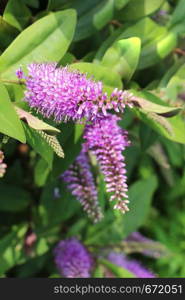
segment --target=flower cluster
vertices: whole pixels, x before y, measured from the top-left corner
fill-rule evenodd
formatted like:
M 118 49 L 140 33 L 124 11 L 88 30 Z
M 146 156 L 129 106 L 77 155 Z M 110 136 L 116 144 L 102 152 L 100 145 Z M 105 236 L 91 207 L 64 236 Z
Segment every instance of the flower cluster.
M 138 261 L 130 259 L 123 254 L 114 252 L 110 252 L 107 258 L 107 259 L 114 264 L 115 264 L 118 266 L 128 270 L 128 271 L 132 273 L 138 278 L 154 278 L 155 276 L 154 274 L 141 265 Z
M 59 242 L 54 251 L 55 261 L 57 267 L 60 273 L 63 277 L 72 278 L 89 278 L 93 266 L 93 262 L 92 258 L 86 248 L 75 238 L 71 238 L 69 239 L 63 240 Z
M 102 173 L 105 179 L 107 191 L 111 193 L 110 200 L 115 200 L 114 208 L 124 212 L 128 211 L 127 203 L 128 203 L 125 163 L 122 152 L 129 143 L 127 137 L 127 132 L 120 128 L 117 123 L 119 119 L 116 115 L 112 115 L 107 111 L 123 112 L 126 104 L 131 105 L 134 99 L 132 94 L 126 91 L 115 89 L 109 97 L 103 90 L 102 82 L 96 81 L 77 71 L 72 70 L 68 67 L 58 68 L 56 63 L 33 63 L 28 66 L 28 76 L 24 75 L 21 69 L 17 70 L 17 77 L 25 81 L 26 86 L 25 99 L 31 107 L 36 109 L 46 117 L 53 117 L 58 122 L 71 120 L 75 122 L 85 120 L 87 121 L 84 137 L 85 141 L 82 152 L 71 167 L 64 173 L 63 178 L 72 192 L 82 204 L 90 217 L 96 222 L 101 219 L 102 215 L 97 200 L 97 193 L 91 172 L 88 157 L 88 151 L 92 152 L 96 157 Z
M 107 116 L 101 119 L 97 122 L 87 125 L 84 136 L 85 141 L 84 148 L 88 151 L 90 150 L 96 157 L 100 167 L 105 179 L 107 191 L 111 193 L 110 201 L 116 200 L 117 201 L 114 208 L 124 212 L 128 211 L 127 203 L 130 201 L 122 199 L 128 198 L 127 194 L 126 171 L 125 167 L 124 158 L 122 152 L 129 144 L 127 136 L 127 132 L 120 128 L 117 123 L 119 119 L 116 115 L 108 114 Z
M 0 178 L 3 177 L 6 171 L 7 166 L 4 162 L 3 164 L 4 156 L 4 155 L 2 151 L 0 151 Z
M 101 220 L 102 216 L 102 215 L 101 209 L 98 203 L 97 191 L 95 185 L 92 173 L 91 173 L 89 161 L 88 156 L 86 153 L 81 152 L 79 156 L 76 159 L 74 163 L 70 166 L 68 170 L 63 173 L 62 178 L 67 184 L 68 182 L 68 189 L 71 190 L 72 194 L 78 199 L 89 216 L 94 222 L 95 223 Z
M 19 79 L 24 77 L 26 85 L 25 99 L 31 107 L 36 109 L 46 117 L 53 117 L 58 122 L 71 120 L 76 121 L 82 120 L 84 118 L 87 120 L 95 120 L 102 115 L 106 115 L 108 110 L 112 109 L 118 112 L 123 112 L 126 104 L 131 105 L 133 95 L 127 91 L 115 89 L 109 97 L 103 90 L 102 81 L 97 82 L 83 74 L 77 71 L 71 70 L 68 67 L 58 68 L 56 63 L 44 63 L 40 64 L 34 63 L 28 66 L 28 76 L 24 76 L 24 75 L 19 68 L 16 73 Z

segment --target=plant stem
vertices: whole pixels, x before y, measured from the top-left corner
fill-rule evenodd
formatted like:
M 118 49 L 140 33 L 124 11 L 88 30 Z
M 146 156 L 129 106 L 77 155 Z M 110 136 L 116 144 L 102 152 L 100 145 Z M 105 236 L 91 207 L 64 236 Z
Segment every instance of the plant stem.
M 13 80 L 1 79 L 0 77 L 0 81 L 4 83 L 10 83 L 14 84 L 25 85 L 25 82 L 21 80 Z

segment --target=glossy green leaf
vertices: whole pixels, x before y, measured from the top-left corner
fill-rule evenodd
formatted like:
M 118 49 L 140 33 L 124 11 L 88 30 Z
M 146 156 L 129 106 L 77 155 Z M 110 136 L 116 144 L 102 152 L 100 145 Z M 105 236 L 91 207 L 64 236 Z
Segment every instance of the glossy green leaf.
M 183 0 L 179 0 L 173 12 L 172 16 L 170 20 L 170 26 L 172 26 L 178 23 L 183 22 L 184 22 L 185 8 L 185 1 Z
M 115 1 L 115 5 L 116 9 L 120 10 L 121 9 L 131 0 L 115 0 L 114 3 Z
M 19 33 L 19 31 L 14 27 L 9 24 L 0 16 L 0 49 L 3 50 L 8 46 Z
M 80 72 L 87 73 L 88 76 L 91 77 L 93 76 L 95 80 L 99 80 L 103 82 L 106 86 L 114 88 L 117 87 L 121 89 L 122 88 L 122 84 L 120 76 L 114 71 L 112 71 L 112 69 L 99 65 L 91 63 L 85 63 L 81 62 L 83 63 L 77 63 L 70 65 L 70 68 L 73 69 L 79 70 Z
M 150 206 L 152 199 L 154 193 L 157 187 L 157 180 L 155 176 L 151 176 L 150 178 L 143 180 L 141 180 L 137 181 L 130 186 L 128 194 L 130 203 L 129 202 L 129 207 L 130 211 L 125 214 L 124 219 L 125 234 L 126 236 L 135 231 L 144 223 L 149 213 Z
M 97 31 L 98 30 L 102 28 L 113 18 L 114 6 L 114 0 L 101 0 L 94 2 L 93 1 L 93 6 L 90 10 L 89 7 L 92 6 L 92 0 L 90 6 L 87 6 L 85 11 L 82 9 L 80 10 L 84 12 L 80 15 L 78 22 L 74 39 L 75 41 L 79 41 L 86 38 Z M 85 6 L 84 3 L 83 1 L 83 6 Z M 76 5 L 77 10 L 78 12 L 78 8 Z M 75 4 L 74 7 L 75 9 Z
M 123 240 L 124 234 L 123 214 L 116 211 L 111 207 L 104 215 L 104 217 L 101 222 L 94 224 L 88 226 L 86 231 L 85 242 L 86 246 L 95 244 L 99 246 L 101 246 L 120 243 Z
M 96 29 L 100 29 L 109 21 L 113 18 L 114 6 L 114 0 L 107 0 L 103 2 L 105 3 L 104 4 L 97 12 L 93 17 L 93 23 L 96 28 Z
M 47 162 L 50 168 L 52 167 L 53 159 L 53 150 L 49 145 L 41 136 L 37 131 L 31 128 L 25 123 L 22 122 L 23 126 L 24 126 L 27 142 L 34 150 L 35 151 Z
M 98 265 L 95 269 L 93 273 L 92 278 L 103 278 L 104 276 L 104 269 L 102 265 Z
M 177 45 L 177 37 L 176 33 L 172 32 L 166 32 L 166 33 L 161 39 L 156 42 L 152 42 L 152 43 L 147 45 L 142 48 L 140 60 L 138 68 L 141 69 L 143 69 L 151 66 L 157 63 L 161 60 L 165 58 L 166 56 L 170 54 Z
M 115 71 L 119 73 L 123 79 L 127 81 L 130 80 L 136 69 L 139 59 L 141 48 L 141 43 L 139 38 L 132 37 L 134 38 L 125 39 L 117 41 L 114 45 L 107 50 L 102 59 L 102 65 L 111 68 Z
M 183 63 L 175 73 L 170 79 L 166 87 L 166 89 L 165 91 L 168 98 L 174 100 L 175 102 L 177 98 L 179 93 L 184 90 L 184 86 L 185 70 L 185 63 Z M 181 61 L 182 63 L 182 60 Z
M 24 3 L 29 6 L 34 8 L 38 8 L 39 6 L 39 0 L 23 0 Z
M 174 116 L 179 113 L 182 109 L 182 107 L 172 107 L 167 105 L 166 102 L 165 102 L 153 94 L 147 91 L 143 91 L 137 94 L 139 95 L 138 97 L 136 96 L 134 100 L 134 104 L 139 107 L 143 109 L 146 112 L 153 112 L 160 115 L 167 117 L 171 117 Z M 158 100 L 158 104 L 157 102 Z
M 14 0 L 9 0 L 5 8 L 3 15 L 3 19 L 16 28 L 21 31 L 28 23 L 31 16 L 31 13 L 29 9 L 25 5 L 23 0 L 18 0 L 20 1 Z
M 30 26 L 23 31 L 6 50 L 0 57 L 0 72 L 2 77 L 10 79 L 15 77 L 15 72 L 20 66 L 24 66 L 32 62 L 55 61 L 59 61 L 63 56 L 68 48 L 72 39 L 75 27 L 76 21 L 76 15 L 74 10 L 66 10 L 53 13 L 45 17 L 40 19 Z
M 156 132 L 151 129 L 150 127 L 146 126 L 146 124 L 142 123 L 141 122 L 139 132 L 141 147 L 142 150 L 145 151 L 155 142 L 158 136 Z
M 26 191 L 19 187 L 11 185 L 11 189 L 10 189 L 8 184 L 0 184 L 0 195 L 1 193 L 0 202 L 0 211 L 2 211 L 7 212 L 5 211 L 12 212 L 12 213 L 15 212 L 15 213 L 23 210 L 27 208 L 30 203 L 31 199 L 30 194 Z
M 183 57 L 181 58 L 176 60 L 172 66 L 166 71 L 164 75 L 160 81 L 159 86 L 161 88 L 165 88 L 168 83 L 171 79 L 185 63 L 185 58 Z
M 61 160 L 61 159 L 55 156 L 54 158 L 53 169 L 53 173 L 54 177 L 58 176 L 64 172 L 74 160 L 76 156 L 77 156 L 81 149 L 82 137 L 84 126 L 79 124 L 76 124 L 73 129 L 71 133 L 71 131 L 69 131 L 70 133 L 68 136 L 66 132 L 66 138 L 64 144 L 62 141 L 62 134 L 61 137 L 61 144 L 63 148 L 65 154 L 65 158 Z M 66 130 L 68 131 L 67 127 Z
M 64 4 L 65 6 L 66 0 L 48 0 L 48 4 L 47 9 L 48 11 L 55 10 L 59 10 L 61 9 Z M 70 0 L 67 1 L 70 2 L 71 5 L 73 0 L 72 1 Z
M 159 115 L 150 113 L 146 114 L 146 112 L 140 110 L 136 112 L 136 115 L 144 122 L 154 130 L 158 132 L 161 135 L 175 142 L 185 144 L 185 124 L 181 117 L 179 116 L 175 116 L 167 119 Z
M 148 44 L 152 42 L 154 43 L 155 41 L 160 39 L 166 32 L 166 28 L 161 26 L 160 26 L 149 18 L 145 17 L 134 24 L 125 28 L 125 24 L 116 30 L 103 42 L 101 46 L 97 52 L 96 57 L 97 60 L 101 60 L 102 57 L 107 49 L 116 41 L 127 38 L 136 37 L 140 38 L 142 46 L 143 47 Z
M 173 165 L 180 168 L 183 164 L 183 146 L 179 144 L 173 142 L 169 140 L 161 138 L 160 140 L 166 151 L 168 155 L 168 157 L 172 165 Z
M 24 244 L 24 237 L 27 230 L 28 225 L 26 224 L 22 224 L 18 226 L 13 226 L 9 233 L 2 238 L 0 240 L 0 255 L 1 259 L 0 270 L 0 274 L 2 274 L 17 264 L 21 262 L 21 261 L 24 256 L 23 246 Z
M 118 278 L 134 278 L 135 276 L 135 275 L 122 267 L 120 267 L 112 263 L 105 259 L 100 259 L 99 262 L 106 267 Z
M 65 185 L 58 181 L 58 182 L 54 181 L 47 184 L 42 193 L 39 208 L 39 213 L 42 225 L 51 227 L 61 222 L 66 220 L 72 216 L 80 207 L 79 203 L 76 199 L 72 197 L 70 191 L 66 189 Z M 59 196 L 55 198 L 55 191 L 56 187 L 59 191 Z
M 144 91 L 138 94 L 140 94 L 144 98 L 152 102 L 151 103 L 150 105 L 147 101 L 147 106 L 144 109 L 134 110 L 138 117 L 149 126 L 160 134 L 173 141 L 185 144 L 185 123 L 180 116 L 172 116 L 179 112 L 178 111 L 178 108 L 174 107 L 173 108 L 168 106 L 161 106 L 161 104 L 166 105 L 164 104 L 166 103 L 153 94 L 152 94 L 148 92 Z M 147 107 L 148 106 L 149 110 L 147 112 Z M 167 117 L 169 118 L 167 118 L 163 117 L 163 115 Z M 158 107 L 159 102 L 160 104 Z M 156 104 L 153 103 L 158 103 Z
M 119 18 L 121 18 L 121 20 L 128 21 L 135 20 L 149 15 L 153 13 L 161 7 L 165 0 L 130 0 L 126 6 L 119 12 Z
M 34 170 L 34 180 L 35 184 L 39 187 L 44 186 L 44 184 L 45 184 L 48 177 L 50 170 L 51 172 L 49 165 L 48 167 L 48 163 L 44 159 L 40 158 L 37 163 Z
M 7 91 L 5 87 L 0 83 L 0 132 L 24 143 L 26 142 L 26 139 L 24 131 L 20 121 L 16 112 L 9 98 L 8 92 Z

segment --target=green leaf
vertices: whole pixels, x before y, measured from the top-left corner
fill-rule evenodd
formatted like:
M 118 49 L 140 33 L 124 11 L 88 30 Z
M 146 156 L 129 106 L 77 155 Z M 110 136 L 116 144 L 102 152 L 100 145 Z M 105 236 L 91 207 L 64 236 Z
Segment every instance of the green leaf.
M 104 269 L 102 265 L 98 265 L 95 269 L 93 273 L 92 278 L 104 278 Z
M 20 121 L 14 108 L 9 98 L 8 92 L 7 91 L 5 87 L 0 83 L 0 132 L 13 138 L 18 140 L 23 143 L 25 143 L 26 139 L 24 131 Z
M 45 160 L 41 158 L 42 159 L 39 159 L 35 167 L 34 172 L 34 181 L 37 186 L 40 187 L 44 186 L 44 185 L 46 181 L 50 171 L 51 171 L 48 165 L 48 164 Z
M 174 26 L 176 24 L 184 21 L 185 9 L 185 4 L 184 0 L 179 0 L 175 8 L 175 10 L 174 10 L 170 20 L 169 26 Z
M 112 71 L 112 69 L 99 65 L 91 63 L 85 63 L 81 62 L 83 63 L 77 63 L 70 65 L 70 68 L 76 70 L 76 69 L 83 73 L 88 73 L 86 74 L 90 77 L 94 76 L 95 80 L 99 80 L 103 82 L 106 86 L 114 88 L 117 87 L 121 89 L 122 88 L 122 84 L 120 76 L 114 71 Z
M 185 58 L 183 57 L 181 58 L 176 60 L 172 66 L 166 71 L 160 82 L 159 87 L 162 88 L 166 88 L 166 86 L 170 80 L 174 75 L 175 74 L 177 73 L 181 66 L 183 69 L 183 67 L 185 63 Z
M 23 101 L 24 97 L 24 91 L 25 91 L 22 85 L 16 84 L 6 84 L 6 87 L 8 91 L 9 95 L 10 98 L 13 103 L 21 107 L 22 108 L 27 107 L 29 111 L 29 109 L 30 109 L 27 102 Z
M 50 168 L 52 168 L 53 158 L 53 151 L 51 147 L 49 145 L 40 135 L 37 131 L 31 128 L 26 124 L 22 122 L 23 126 L 24 126 L 27 142 L 43 159 L 47 162 Z
M 41 221 L 42 226 L 49 226 L 51 227 L 64 221 L 70 218 L 79 209 L 80 205 L 78 201 L 71 194 L 65 186 L 66 185 L 59 183 L 61 182 L 54 181 L 49 183 L 48 183 L 45 188 L 44 188 L 41 196 L 41 200 L 39 206 L 39 213 Z M 55 197 L 54 195 L 54 191 L 55 187 L 59 189 L 59 197 Z
M 154 41 L 150 44 L 147 45 L 142 48 L 139 65 L 138 68 L 141 69 L 147 68 L 157 63 L 171 53 L 172 51 L 177 45 L 178 40 L 177 39 L 177 34 L 173 32 L 166 32 L 164 36 L 160 39 L 158 41 Z
M 149 45 L 157 40 L 159 40 L 166 32 L 166 28 L 158 25 L 158 24 L 147 17 L 145 17 L 137 22 L 133 25 L 125 28 L 125 24 L 116 30 L 103 42 L 101 46 L 97 52 L 96 57 L 97 60 L 101 60 L 102 57 L 107 49 L 116 41 L 127 38 L 136 37 L 140 38 L 142 46 L 142 48 L 148 44 Z
M 23 31 L 13 42 L 0 57 L 0 68 L 1 76 L 4 78 L 10 79 L 15 77 L 15 72 L 20 66 L 20 65 L 24 67 L 28 64 L 32 62 L 55 61 L 59 61 L 63 56 L 67 50 L 69 46 L 73 36 L 76 22 L 76 14 L 74 10 L 67 10 L 54 13 L 40 19 L 30 26 Z
M 18 226 L 14 226 L 10 232 L 0 240 L 0 255 L 1 259 L 0 270 L 0 274 L 2 274 L 17 264 L 20 263 L 24 255 L 23 247 L 24 243 L 24 237 L 27 230 L 27 226 L 26 224 L 22 224 Z
M 145 150 L 148 149 L 156 140 L 158 136 L 156 132 L 154 132 L 151 128 L 147 126 L 143 123 L 141 123 L 140 126 L 139 134 L 140 138 L 141 148 L 143 151 L 147 151 Z
M 114 0 L 107 0 L 105 1 L 104 1 L 103 5 L 98 9 L 96 14 L 94 14 L 93 19 L 93 23 L 96 28 L 96 29 L 100 29 L 104 27 L 108 22 L 109 21 L 113 18 L 114 6 Z
M 22 0 L 16 1 L 18 0 L 9 0 L 5 8 L 3 16 L 3 19 L 16 28 L 21 31 L 27 24 L 29 21 L 30 16 L 31 18 L 31 13 Z
M 83 5 L 86 7 L 83 9 L 83 13 L 80 14 L 78 7 L 78 0 L 76 7 L 74 3 L 74 8 L 77 8 L 78 14 L 79 15 L 80 15 L 77 25 L 76 32 L 75 31 L 74 41 L 79 41 L 86 38 L 96 32 L 102 28 L 113 18 L 114 8 L 114 0 L 101 0 L 97 1 L 93 1 L 94 6 L 92 7 L 92 1 L 91 4 L 86 6 L 83 1 Z
M 119 10 L 123 8 L 130 0 L 117 0 L 113 1 L 115 2 L 115 8 Z
M 123 214 L 116 211 L 111 207 L 109 210 L 107 210 L 101 222 L 87 226 L 86 231 L 85 240 L 85 244 L 90 246 L 91 245 L 96 244 L 96 245 L 104 247 L 104 245 L 116 244 L 123 240 L 124 234 L 123 218 Z
M 158 132 L 161 135 L 173 141 L 180 143 L 185 144 L 185 124 L 181 117 L 179 116 L 175 116 L 168 119 L 165 118 L 154 113 L 148 113 L 148 115 L 145 111 L 139 110 L 141 111 L 136 111 L 136 115 L 144 122 L 154 130 Z
M 152 102 L 148 102 L 144 108 L 140 109 L 135 109 L 135 108 L 131 111 L 135 112 L 138 117 L 149 126 L 160 134 L 173 141 L 180 143 L 185 143 L 185 123 L 182 119 L 181 116 L 173 116 L 173 115 L 177 113 L 176 107 L 163 106 L 159 107 L 158 104 L 153 104 L 156 103 L 161 103 L 165 105 L 165 102 L 153 94 L 152 94 L 148 92 L 144 91 L 138 94 L 144 96 L 145 100 L 146 99 Z M 171 117 L 167 119 L 161 116 L 163 116 L 163 115 L 167 117 L 172 115 L 173 117 Z
M 173 142 L 169 140 L 162 138 L 161 137 L 161 142 L 164 146 L 167 153 L 170 161 L 172 165 L 180 168 L 183 164 L 183 146 L 179 144 Z
M 2 16 L 0 16 L 0 48 L 2 50 L 6 49 L 9 45 L 19 33 L 19 31 L 14 27 L 9 24 L 3 20 Z
M 63 159 L 62 160 L 57 157 L 54 157 L 53 168 L 52 172 L 54 177 L 58 176 L 64 172 L 74 160 L 79 153 L 81 149 L 82 137 L 84 126 L 79 124 L 75 124 L 77 125 L 74 125 L 74 128 L 69 136 L 67 136 L 64 143 L 62 143 L 62 139 L 61 138 L 61 143 L 65 154 L 65 158 Z M 68 131 L 68 127 L 66 127 L 67 132 Z
M 123 79 L 127 81 L 130 80 L 136 69 L 139 59 L 141 48 L 141 44 L 140 39 L 136 37 L 132 37 L 132 38 L 120 40 L 116 42 L 113 46 L 108 49 L 104 55 L 102 61 L 102 65 L 106 66 L 119 73 Z
M 30 203 L 31 199 L 31 198 L 28 192 L 19 187 L 11 185 L 11 189 L 8 184 L 0 184 L 0 195 L 1 193 L 0 202 L 0 210 L 2 211 L 6 211 L 15 213 L 23 210 L 27 208 Z
M 60 130 L 46 123 L 24 110 L 15 105 L 14 106 L 16 111 L 19 116 L 20 119 L 26 122 L 29 126 L 30 127 L 36 130 L 41 130 L 49 134 L 55 135 L 56 134 L 60 132 Z
M 174 116 L 179 113 L 182 109 L 181 107 L 172 107 L 168 106 L 165 102 L 153 94 L 147 91 L 143 91 L 139 93 L 136 94 L 141 95 L 141 97 L 136 97 L 134 100 L 135 105 L 141 108 L 146 112 L 153 112 L 166 117 L 170 117 Z M 154 102 L 154 101 L 158 101 L 164 105 L 160 105 Z M 141 98 L 142 96 L 148 99 L 149 99 L 149 101 L 143 98 Z
M 130 0 L 126 6 L 120 11 L 118 17 L 122 20 L 126 21 L 130 21 L 138 19 L 149 15 L 153 13 L 161 7 L 165 0 Z
M 125 234 L 126 236 L 135 231 L 142 225 L 143 225 L 148 215 L 153 195 L 157 187 L 157 180 L 155 176 L 151 176 L 150 178 L 144 180 L 140 180 L 131 185 L 128 192 L 130 204 L 129 202 L 129 212 L 126 213 L 124 217 L 124 222 Z
M 24 3 L 29 6 L 34 8 L 38 8 L 39 6 L 39 0 L 23 0 Z
M 63 8 L 61 7 L 65 4 L 66 0 L 48 0 L 48 4 L 47 9 L 48 11 L 55 10 L 59 10 Z M 72 2 L 69 0 L 68 0 L 68 2 Z
M 135 276 L 134 274 L 130 272 L 126 269 L 122 267 L 120 267 L 112 263 L 105 259 L 100 259 L 99 262 L 106 267 L 115 275 L 117 276 L 115 277 L 122 278 L 134 278 Z
M 166 87 L 166 89 L 165 91 L 168 98 L 174 100 L 175 102 L 177 98 L 179 93 L 184 90 L 184 86 L 185 68 L 185 63 L 183 63 L 176 71 L 170 79 Z M 182 60 L 181 61 L 182 63 Z

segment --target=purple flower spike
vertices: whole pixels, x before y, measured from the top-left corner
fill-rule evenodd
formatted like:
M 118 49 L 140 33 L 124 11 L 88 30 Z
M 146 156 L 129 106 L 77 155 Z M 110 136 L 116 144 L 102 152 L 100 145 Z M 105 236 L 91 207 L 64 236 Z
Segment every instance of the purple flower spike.
M 85 247 L 75 238 L 72 238 L 61 241 L 54 250 L 55 262 L 58 269 L 60 273 L 63 277 L 72 278 L 88 278 L 90 277 L 90 273 L 93 265 L 93 261 L 90 255 Z
M 98 201 L 97 191 L 94 182 L 93 176 L 90 169 L 89 160 L 87 154 L 81 152 L 79 156 L 76 158 L 75 162 L 71 165 L 67 171 L 65 171 L 61 177 L 68 185 L 68 189 L 71 190 L 72 194 L 79 200 L 83 207 L 84 211 L 86 211 L 88 215 L 93 221 L 95 223 L 96 223 L 101 220 L 103 216 Z
M 132 273 L 138 278 L 155 278 L 156 276 L 151 272 L 144 267 L 137 261 L 128 259 L 124 254 L 114 252 L 110 252 L 108 256 L 108 260 L 113 263 L 122 268 L 126 269 Z
M 113 208 L 120 210 L 124 213 L 129 210 L 127 206 L 128 200 L 123 200 L 124 198 L 128 199 L 127 192 L 126 173 L 124 159 L 122 152 L 129 144 L 127 137 L 127 132 L 120 128 L 116 122 L 120 119 L 114 115 L 108 114 L 107 116 L 95 123 L 86 126 L 84 137 L 86 141 L 83 148 L 87 151 L 90 150 L 96 157 L 101 169 L 105 179 L 107 191 L 111 193 L 110 201 L 115 200 L 117 201 Z
M 108 109 L 113 109 L 117 112 L 123 112 L 125 105 L 131 101 L 133 96 L 130 92 L 115 89 L 109 98 L 107 93 L 103 92 L 102 82 L 97 82 L 91 79 L 88 79 L 86 75 L 77 71 L 71 70 L 67 67 L 61 68 L 57 68 L 57 63 L 43 63 L 41 64 L 30 64 L 28 67 L 28 75 L 26 78 L 26 84 L 27 90 L 25 93 L 25 99 L 31 107 L 36 109 L 46 117 L 54 117 L 54 120 L 58 122 L 71 120 L 74 121 L 79 121 L 85 118 L 91 121 L 96 119 L 102 114 L 106 115 Z M 21 75 L 19 69 L 17 72 L 18 79 Z
M 158 258 L 163 256 L 167 254 L 167 250 L 163 245 L 156 241 L 150 239 L 142 235 L 142 234 L 138 232 L 134 232 L 128 236 L 125 240 L 126 242 L 131 243 L 136 243 L 136 245 L 138 244 L 140 251 L 143 255 L 155 258 Z M 137 247 L 136 248 L 137 250 Z
M 17 75 L 18 79 L 23 79 L 25 77 L 22 69 L 20 67 L 16 72 L 16 77 Z

